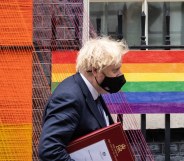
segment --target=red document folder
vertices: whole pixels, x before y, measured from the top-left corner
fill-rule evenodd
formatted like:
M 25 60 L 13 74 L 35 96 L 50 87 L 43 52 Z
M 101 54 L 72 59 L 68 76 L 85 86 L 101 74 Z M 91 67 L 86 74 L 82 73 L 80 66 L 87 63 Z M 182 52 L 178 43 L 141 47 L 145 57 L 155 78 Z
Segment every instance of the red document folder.
M 122 125 L 120 122 L 98 130 L 79 138 L 73 141 L 67 146 L 67 150 L 70 154 L 72 159 L 76 159 L 76 161 L 105 161 L 133 161 L 135 160 L 132 152 L 128 142 L 124 131 L 123 130 Z

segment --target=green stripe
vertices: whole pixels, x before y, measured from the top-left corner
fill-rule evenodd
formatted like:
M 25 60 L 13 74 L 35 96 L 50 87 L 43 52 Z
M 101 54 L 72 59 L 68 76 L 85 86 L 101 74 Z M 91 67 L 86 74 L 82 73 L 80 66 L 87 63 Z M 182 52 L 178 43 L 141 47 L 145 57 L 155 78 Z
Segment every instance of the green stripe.
M 174 91 L 172 92 L 180 91 L 184 91 L 184 82 L 127 82 L 122 88 L 121 90 L 127 92 L 166 92 L 170 91 L 170 92 Z
M 184 82 L 127 82 L 122 88 L 121 90 L 125 92 L 169 92 L 170 90 L 170 92 L 174 91 L 172 92 L 184 91 Z M 51 89 L 52 93 L 54 91 L 57 86 L 58 86 L 60 82 L 52 82 Z
M 52 94 L 53 92 L 57 86 L 58 86 L 60 82 L 52 82 L 51 85 L 51 90 Z

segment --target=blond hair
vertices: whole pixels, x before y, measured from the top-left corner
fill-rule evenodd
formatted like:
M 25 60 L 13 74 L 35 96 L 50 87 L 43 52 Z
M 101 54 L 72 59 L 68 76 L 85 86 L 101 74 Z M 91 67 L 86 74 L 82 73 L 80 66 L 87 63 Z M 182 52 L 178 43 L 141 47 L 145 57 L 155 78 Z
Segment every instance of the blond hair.
M 91 39 L 87 42 L 84 45 L 79 52 L 78 55 L 76 62 L 76 70 L 79 71 L 91 71 L 93 67 L 94 68 L 100 71 L 109 66 L 114 64 L 115 65 L 119 64 L 121 61 L 122 57 L 128 50 L 127 43 L 126 45 L 125 41 L 118 41 L 111 39 L 108 37 L 98 37 L 94 39 Z

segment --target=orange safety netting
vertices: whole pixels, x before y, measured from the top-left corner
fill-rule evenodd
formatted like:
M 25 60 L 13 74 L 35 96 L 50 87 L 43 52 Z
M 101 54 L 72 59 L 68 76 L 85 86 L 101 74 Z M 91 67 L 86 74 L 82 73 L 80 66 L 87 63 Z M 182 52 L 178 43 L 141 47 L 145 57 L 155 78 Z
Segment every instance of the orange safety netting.
M 18 46 L 25 45 L 31 45 L 32 43 L 32 0 L 1 0 L 0 5 L 0 45 L 20 45 Z
M 32 49 L 33 51 L 32 42 L 32 0 L 5 0 L 1 0 L 0 7 L 0 90 L 1 88 L 0 97 L 0 160 L 32 160 Z

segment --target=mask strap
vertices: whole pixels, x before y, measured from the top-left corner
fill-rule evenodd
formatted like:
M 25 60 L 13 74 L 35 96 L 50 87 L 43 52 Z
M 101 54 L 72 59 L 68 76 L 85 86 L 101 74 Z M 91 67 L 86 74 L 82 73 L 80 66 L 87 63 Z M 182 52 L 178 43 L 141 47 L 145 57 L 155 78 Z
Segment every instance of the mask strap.
M 95 76 L 94 76 L 97 83 L 100 87 L 101 87 Z
M 101 86 L 97 80 L 95 76 L 95 79 L 98 85 L 103 89 L 108 92 L 110 91 L 106 89 Z M 105 75 L 104 72 L 103 74 Z M 104 79 L 105 79 L 105 78 L 104 77 Z
M 97 83 L 100 87 L 101 87 L 100 83 L 99 83 L 94 75 L 92 76 L 94 76 Z M 102 73 L 106 78 L 106 76 L 102 71 Z M 105 78 L 104 77 L 104 79 L 105 79 Z

